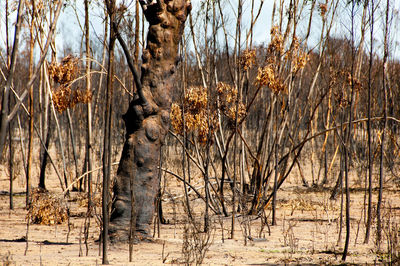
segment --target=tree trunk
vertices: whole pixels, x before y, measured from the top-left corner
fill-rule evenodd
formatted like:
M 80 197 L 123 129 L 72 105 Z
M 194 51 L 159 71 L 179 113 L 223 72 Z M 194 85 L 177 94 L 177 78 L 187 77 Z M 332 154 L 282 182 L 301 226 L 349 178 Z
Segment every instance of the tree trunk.
M 27 160 L 26 177 L 26 205 L 28 208 L 29 202 L 32 171 L 32 161 L 34 141 L 33 137 L 34 125 L 34 104 L 33 83 L 29 88 L 29 129 L 28 152 Z M 29 79 L 31 79 L 33 74 L 33 70 L 34 58 L 33 54 L 34 52 L 34 46 L 35 42 L 34 37 L 34 15 L 32 15 L 30 29 L 29 52 Z
M 48 115 L 48 127 L 46 135 L 45 144 L 43 151 L 42 159 L 40 168 L 39 183 L 38 187 L 43 189 L 46 190 L 45 182 L 46 176 L 46 168 L 48 161 L 49 155 L 47 151 L 49 150 L 50 141 L 52 132 L 51 131 L 51 115 Z
M 374 49 L 373 42 L 370 42 L 369 58 L 368 79 L 368 118 L 367 127 L 368 143 L 367 141 L 368 149 L 368 178 L 367 176 L 368 182 L 368 206 L 367 217 L 366 232 L 365 237 L 364 244 L 368 244 L 371 229 L 372 217 L 372 183 L 373 161 L 371 143 L 372 142 L 371 127 L 371 103 L 372 77 L 372 73 L 373 55 Z M 372 0 L 371 2 L 370 23 L 370 36 L 374 36 L 374 1 Z
M 169 129 L 169 116 L 172 97 L 178 87 L 173 85 L 172 80 L 178 60 L 178 47 L 184 28 L 184 23 L 191 8 L 190 0 L 166 0 L 162 1 L 140 1 L 144 13 L 149 24 L 146 48 L 143 52 L 142 60 L 143 60 L 141 76 L 142 88 L 138 88 L 137 93 L 132 100 L 126 113 L 123 117 L 126 127 L 126 137 L 113 189 L 114 195 L 110 223 L 110 238 L 115 241 L 128 241 L 131 209 L 130 180 L 133 179 L 134 208 L 136 215 L 136 236 L 141 239 L 150 237 L 150 226 L 154 211 L 155 200 L 159 185 L 158 167 L 160 158 L 159 150 Z

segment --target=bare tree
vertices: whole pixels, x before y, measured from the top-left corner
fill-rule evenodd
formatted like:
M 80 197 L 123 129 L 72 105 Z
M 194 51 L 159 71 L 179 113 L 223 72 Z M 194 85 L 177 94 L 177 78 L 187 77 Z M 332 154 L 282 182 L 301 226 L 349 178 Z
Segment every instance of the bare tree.
M 9 95 L 12 86 L 12 82 L 14 75 L 16 58 L 18 50 L 19 35 L 20 33 L 22 20 L 21 22 L 23 3 L 19 4 L 17 19 L 15 30 L 13 51 L 11 54 L 11 60 L 10 69 L 6 79 L 6 83 L 3 91 L 2 106 L 0 121 L 0 162 L 2 158 L 7 127 L 9 123 L 15 116 L 22 102 L 28 94 L 28 89 L 33 85 L 35 81 L 38 77 L 40 69 L 47 55 L 47 52 L 53 39 L 58 19 L 63 5 L 63 1 L 61 0 L 57 2 L 57 6 L 54 12 L 53 19 L 50 23 L 49 27 L 49 31 L 47 37 L 45 45 L 42 47 L 40 57 L 31 77 L 27 83 L 23 93 L 19 96 L 19 100 L 13 108 L 9 110 L 7 106 L 8 97 L 4 97 Z
M 8 122 L 9 124 L 9 102 L 8 104 L 10 92 L 14 77 L 15 67 L 17 58 L 19 42 L 20 35 L 22 23 L 22 12 L 24 5 L 24 1 L 20 0 L 18 6 L 17 20 L 15 24 L 15 28 L 13 46 L 10 59 L 10 63 L 7 76 L 5 85 L 3 89 L 2 96 L 2 100 L 0 118 L 0 161 L 2 160 L 3 154 L 3 149 L 5 144 Z

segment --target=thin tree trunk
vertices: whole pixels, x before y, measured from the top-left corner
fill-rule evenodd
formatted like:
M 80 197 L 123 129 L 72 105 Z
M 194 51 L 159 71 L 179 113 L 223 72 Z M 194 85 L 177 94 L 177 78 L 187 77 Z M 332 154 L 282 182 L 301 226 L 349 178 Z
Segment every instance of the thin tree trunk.
M 381 141 L 380 158 L 379 186 L 378 198 L 376 215 L 377 217 L 377 237 L 376 242 L 377 240 L 378 251 L 380 248 L 380 244 L 382 237 L 382 226 L 381 213 L 383 194 L 384 171 L 384 167 L 383 163 L 384 159 L 385 133 L 387 125 L 387 92 L 386 75 L 388 54 L 389 20 L 390 1 L 387 0 L 386 7 L 385 17 L 384 46 L 384 54 L 383 61 L 382 78 L 383 102 L 383 129 Z
M 114 30 L 112 26 L 110 26 L 110 33 L 109 43 L 108 60 L 107 83 L 106 104 L 105 108 L 104 129 L 104 140 L 103 163 L 103 179 L 102 202 L 103 225 L 102 236 L 103 249 L 102 264 L 109 264 L 108 259 L 108 251 L 109 217 L 109 192 L 111 169 L 111 138 L 112 116 L 112 106 L 113 86 L 114 64 L 114 52 L 115 42 L 116 38 Z M 110 0 L 111 8 L 108 10 L 110 19 L 110 25 L 114 22 L 115 16 L 115 0 Z
M 272 225 L 276 225 L 276 196 L 277 190 L 278 170 L 278 95 L 275 95 L 275 144 L 274 151 L 275 167 L 274 172 L 275 170 L 274 179 L 273 193 L 272 206 Z
M 29 130 L 28 151 L 27 158 L 26 181 L 26 206 L 28 207 L 29 204 L 31 175 L 32 159 L 33 148 L 34 120 L 34 112 L 33 89 L 33 84 L 29 88 Z M 33 74 L 33 65 L 34 35 L 33 28 L 34 14 L 32 14 L 31 21 L 30 29 L 29 56 L 29 79 L 31 79 Z
M 14 154 L 12 142 L 12 133 L 11 122 L 8 129 L 9 135 L 9 194 L 9 206 L 10 210 L 14 210 L 13 195 L 13 183 L 14 169 L 14 165 L 13 160 Z M 11 100 L 9 98 L 9 105 Z
M 373 161 L 371 145 L 371 102 L 372 80 L 372 75 L 373 53 L 373 43 L 375 42 L 370 42 L 369 64 L 368 75 L 368 119 L 367 123 L 368 145 L 368 205 L 367 216 L 366 233 L 364 243 L 366 245 L 369 241 L 372 220 L 372 181 Z M 373 38 L 374 32 L 374 0 L 371 0 L 370 17 L 370 37 Z
M 49 150 L 49 146 L 51 137 L 51 115 L 49 115 L 48 118 L 48 127 L 46 135 L 45 144 L 44 143 L 45 146 L 43 150 L 42 160 L 40 169 L 39 184 L 39 188 L 46 189 L 45 182 L 47 161 L 49 157 L 49 155 L 47 151 Z
M 70 132 L 71 144 L 73 152 L 73 156 L 75 167 L 75 176 L 74 180 L 79 176 L 78 169 L 77 156 L 76 147 L 74 130 L 71 117 L 70 111 L 68 108 L 66 111 L 67 115 L 68 125 L 70 130 L 68 131 Z M 67 142 L 67 146 L 68 148 L 68 144 Z M 90 103 L 89 101 L 88 106 Z
M 9 182 L 9 206 L 10 210 L 14 210 L 13 193 L 13 160 L 12 143 L 11 138 L 12 136 L 11 131 L 11 127 L 9 127 L 9 154 L 10 158 L 9 163 L 9 175 L 10 173 Z M 9 47 L 8 28 L 9 8 L 8 4 L 8 0 L 7 0 L 5 8 L 6 8 L 5 16 L 6 24 L 6 46 L 7 52 L 6 50 L 7 58 L 7 68 L 11 67 L 10 66 L 10 58 Z M 10 99 L 8 99 L 8 107 L 10 110 Z M 23 160 L 25 159 L 23 155 Z
M 68 185 L 67 172 L 66 167 L 66 163 L 64 151 L 64 146 L 62 138 L 62 133 L 60 125 L 58 121 L 57 114 L 53 102 L 51 102 L 51 108 L 56 126 L 57 131 L 58 135 L 58 139 L 62 161 L 63 167 L 63 173 L 65 186 L 67 189 Z M 46 88 L 50 91 L 50 87 Z M 49 84 L 46 85 L 49 86 Z
M 139 54 L 139 43 L 140 37 L 139 33 L 140 25 L 140 18 L 139 14 L 140 10 L 139 5 L 139 0 L 136 0 L 135 11 L 135 49 L 134 56 L 135 62 L 137 65 Z
M 87 128 L 86 151 L 86 159 L 87 166 L 86 171 L 88 172 L 87 179 L 87 198 L 88 196 L 87 222 L 85 234 L 86 256 L 88 256 L 88 248 L 87 241 L 89 236 L 90 222 L 92 206 L 92 172 L 91 174 L 92 166 L 92 153 L 91 149 L 92 131 L 92 113 L 91 102 L 89 101 L 86 106 L 87 110 Z M 90 59 L 90 53 L 89 18 L 89 1 L 85 0 L 84 4 L 85 6 L 85 28 L 86 62 L 86 89 L 88 92 L 91 91 Z
M 185 198 L 185 202 L 187 214 L 189 219 L 191 220 L 193 219 L 190 206 L 190 201 L 189 201 L 187 184 L 189 183 L 190 185 L 190 176 L 189 174 L 189 179 L 187 182 L 186 176 L 186 172 L 190 173 L 189 164 L 190 166 L 190 161 L 185 159 L 189 156 L 186 156 L 187 142 L 186 120 L 185 113 L 185 101 L 186 90 L 185 69 L 185 63 L 181 66 L 182 88 L 182 95 L 183 93 L 182 102 L 182 124 L 183 130 L 182 153 L 182 169 L 183 181 Z M 186 50 L 186 43 L 184 47 Z M 190 15 L 190 19 L 191 21 L 191 17 Z
M 24 145 L 24 135 L 20 120 L 20 117 L 18 113 L 17 117 L 18 127 L 19 129 L 20 143 L 22 158 L 23 163 L 24 171 L 26 171 L 26 161 Z
M 107 14 L 104 20 L 104 36 L 103 43 L 102 56 L 101 67 L 104 68 L 106 60 L 107 41 L 108 37 L 108 17 Z M 103 71 L 101 71 L 99 79 L 99 83 L 95 98 L 94 99 L 93 104 L 94 108 L 93 113 L 94 117 L 98 117 L 99 116 L 97 110 L 100 110 L 100 104 L 98 104 L 98 100 L 100 96 L 101 92 L 102 85 L 103 81 Z
M 5 26 L 6 42 L 6 46 L 7 64 L 8 69 L 10 65 L 10 54 L 9 37 L 9 4 L 9 0 L 6 0 L 5 5 Z
M 29 91 L 29 110 L 30 114 L 29 123 L 29 134 L 28 147 L 26 177 L 26 205 L 28 208 L 29 202 L 30 191 L 31 173 L 32 158 L 33 146 L 33 121 L 34 123 L 33 116 L 34 109 L 33 106 L 33 88 L 32 85 Z
M 354 87 L 356 67 L 356 57 L 354 35 L 355 35 L 354 26 L 355 7 L 356 3 L 352 0 L 351 21 L 351 47 L 352 51 L 351 58 L 351 81 L 350 94 L 349 113 L 349 120 L 347 129 L 347 133 L 343 143 L 344 147 L 345 173 L 345 182 L 346 204 L 346 208 L 345 212 L 346 218 L 346 234 L 344 250 L 342 256 L 342 260 L 345 261 L 348 253 L 350 234 L 350 202 L 349 179 L 349 162 L 352 158 L 351 154 L 352 138 L 352 129 L 354 94 Z
M 238 92 L 238 95 L 235 104 L 235 127 L 234 138 L 233 161 L 233 177 L 232 200 L 232 208 L 231 231 L 231 239 L 234 239 L 236 212 L 236 201 L 237 195 L 236 190 L 237 176 L 237 172 L 236 168 L 237 164 L 236 158 L 237 148 L 237 142 L 238 120 L 238 116 L 240 96 L 240 92 L 241 88 L 240 89 L 241 72 L 239 64 L 237 64 L 236 72 L 235 74 L 236 78 L 235 80 L 236 84 L 235 86 Z M 238 14 L 237 21 L 236 34 L 235 45 L 235 49 L 236 61 L 240 56 L 241 32 L 242 10 L 242 6 L 243 4 L 241 0 L 239 0 L 237 9 Z
M 344 171 L 346 201 L 345 202 L 346 204 L 345 209 L 346 231 L 345 244 L 343 253 L 342 258 L 343 261 L 345 261 L 348 253 L 350 234 L 350 201 L 349 180 L 349 165 L 349 145 L 348 147 L 344 147 Z M 349 126 L 348 130 L 351 130 Z

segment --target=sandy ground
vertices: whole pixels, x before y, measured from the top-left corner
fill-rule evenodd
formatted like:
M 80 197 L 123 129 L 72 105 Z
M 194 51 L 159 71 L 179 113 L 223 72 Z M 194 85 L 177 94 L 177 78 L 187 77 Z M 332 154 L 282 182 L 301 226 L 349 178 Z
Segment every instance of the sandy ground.
M 330 191 L 326 189 L 317 191 L 300 187 L 298 178 L 292 177 L 278 193 L 277 225 L 266 227 L 260 232 L 261 224 L 259 218 L 236 216 L 234 239 L 229 239 L 232 217 L 211 215 L 211 230 L 208 250 L 205 254 L 203 265 L 257 265 L 290 264 L 340 264 L 344 243 L 345 229 L 343 229 L 341 240 L 338 244 L 340 208 L 340 197 L 335 201 L 329 200 Z M 9 210 L 9 197 L 6 193 L 10 184 L 3 170 L 0 177 L 0 262 L 4 265 L 64 265 L 94 265 L 101 264 L 103 258 L 99 254 L 99 245 L 95 241 L 99 235 L 99 224 L 95 216 L 91 218 L 91 223 L 87 256 L 82 234 L 86 209 L 78 204 L 79 192 L 73 192 L 69 201 L 71 211 L 69 236 L 67 242 L 68 228 L 67 222 L 56 226 L 38 225 L 29 225 L 28 248 L 25 256 L 26 243 L 25 239 L 27 230 L 24 188 L 24 182 L 20 179 L 15 181 L 15 192 L 19 193 L 14 197 L 15 210 Z M 111 265 L 145 265 L 182 264 L 186 261 L 182 251 L 184 244 L 184 224 L 182 186 L 171 176 L 167 176 L 168 182 L 163 205 L 165 217 L 171 224 L 160 225 L 160 235 L 156 235 L 154 242 L 134 245 L 133 262 L 129 263 L 128 244 L 110 245 L 108 256 Z M 349 255 L 346 262 L 357 264 L 375 264 L 386 258 L 385 254 L 379 253 L 372 236 L 368 244 L 363 244 L 365 229 L 362 209 L 364 193 L 357 189 L 351 191 L 351 231 Z M 384 208 L 383 212 L 384 222 L 390 219 L 396 226 L 400 224 L 400 190 L 394 186 L 386 188 L 384 195 Z M 201 219 L 201 211 L 204 204 L 202 200 L 191 195 L 191 205 L 195 211 L 195 217 Z M 57 177 L 50 177 L 47 183 L 49 190 L 61 196 Z M 382 241 L 383 250 L 387 245 L 387 238 Z M 376 191 L 374 191 L 374 201 L 378 200 Z M 270 211 L 267 211 L 270 224 Z M 374 226 L 372 235 L 376 234 Z M 187 248 L 194 246 L 186 244 Z M 98 213 L 102 208 L 97 208 Z

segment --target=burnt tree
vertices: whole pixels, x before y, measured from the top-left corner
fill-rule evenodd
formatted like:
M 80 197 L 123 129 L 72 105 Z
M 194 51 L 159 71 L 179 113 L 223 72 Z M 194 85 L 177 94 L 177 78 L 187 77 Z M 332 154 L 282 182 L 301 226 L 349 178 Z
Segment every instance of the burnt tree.
M 150 238 L 150 226 L 154 212 L 155 200 L 159 184 L 159 150 L 169 129 L 169 116 L 173 95 L 178 88 L 172 82 L 178 59 L 178 48 L 187 16 L 191 9 L 191 3 L 187 0 L 140 0 L 142 9 L 149 24 L 146 49 L 143 50 L 140 82 L 136 82 L 137 92 L 130 104 L 127 112 L 123 116 L 126 128 L 125 141 L 113 188 L 114 195 L 111 213 L 109 233 L 112 241 L 127 241 L 129 236 L 129 226 L 131 218 L 131 183 L 133 194 L 133 206 L 136 234 L 137 239 Z M 118 39 L 123 47 L 123 41 L 118 34 Z M 135 77 L 134 67 L 130 66 Z M 125 52 L 129 63 L 129 55 Z

